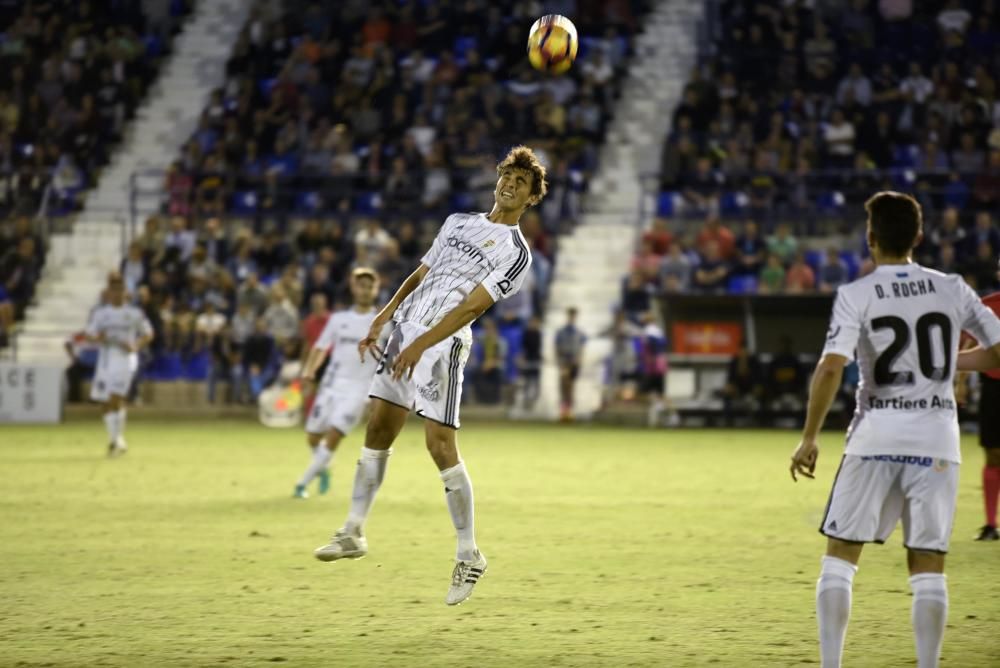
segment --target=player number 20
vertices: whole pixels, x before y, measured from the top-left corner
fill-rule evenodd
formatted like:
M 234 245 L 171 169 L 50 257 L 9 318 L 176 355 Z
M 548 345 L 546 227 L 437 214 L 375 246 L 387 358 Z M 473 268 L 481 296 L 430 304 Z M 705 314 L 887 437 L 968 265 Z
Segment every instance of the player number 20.
M 945 314 L 938 312 L 930 312 L 925 314 L 918 319 L 913 330 L 916 341 L 920 371 L 928 379 L 938 381 L 947 379 L 951 376 L 952 353 L 951 347 L 952 329 L 950 320 Z M 892 343 L 883 351 L 875 361 L 874 370 L 875 383 L 880 386 L 893 385 L 907 385 L 915 383 L 915 373 L 910 370 L 893 370 L 894 364 L 910 343 L 911 331 L 905 320 L 895 316 L 884 316 L 873 319 L 871 325 L 873 330 L 892 329 L 894 337 Z M 935 367 L 931 335 L 935 330 L 942 340 L 943 364 Z

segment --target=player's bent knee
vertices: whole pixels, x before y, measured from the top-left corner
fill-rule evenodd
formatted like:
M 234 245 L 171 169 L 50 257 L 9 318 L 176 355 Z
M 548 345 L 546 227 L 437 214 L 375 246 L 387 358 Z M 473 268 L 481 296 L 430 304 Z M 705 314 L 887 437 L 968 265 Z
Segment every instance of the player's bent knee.
M 908 564 L 911 575 L 921 573 L 944 573 L 945 555 L 942 553 L 928 550 L 908 549 Z

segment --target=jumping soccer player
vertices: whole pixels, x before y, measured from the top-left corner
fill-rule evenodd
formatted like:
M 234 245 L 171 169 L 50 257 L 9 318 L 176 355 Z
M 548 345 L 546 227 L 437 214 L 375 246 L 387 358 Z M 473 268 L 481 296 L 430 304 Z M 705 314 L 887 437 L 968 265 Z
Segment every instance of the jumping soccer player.
M 839 667 L 850 612 L 852 585 L 864 543 L 885 541 L 902 518 L 913 599 L 912 618 L 919 668 L 937 667 L 949 607 L 944 565 L 953 523 L 960 461 L 959 430 L 953 386 L 960 336 L 963 328 L 990 349 L 980 355 L 1000 354 L 1000 322 L 959 277 L 927 269 L 911 261 L 912 250 L 922 239 L 921 207 L 910 195 L 881 191 L 866 202 L 868 217 L 867 239 L 877 268 L 870 275 L 838 289 L 824 351 L 813 376 L 803 437 L 792 457 L 791 474 L 813 477 L 819 450 L 818 433 L 841 383 L 843 368 L 857 352 L 860 375 L 855 416 L 847 432 L 846 447 L 819 530 L 829 538 L 816 591 L 816 600 L 822 667 Z
M 120 274 L 114 272 L 109 276 L 107 292 L 108 301 L 93 310 L 85 334 L 88 340 L 99 345 L 99 353 L 91 390 L 91 400 L 103 403 L 103 418 L 109 438 L 108 456 L 115 457 L 126 454 L 127 446 L 124 437 L 127 407 L 127 396 L 138 367 L 138 352 L 152 341 L 154 331 L 141 309 L 126 303 L 124 282 Z
M 445 603 L 453 606 L 467 599 L 488 565 L 475 543 L 473 487 L 456 445 L 463 374 L 472 339 L 470 324 L 497 301 L 518 292 L 531 265 L 530 251 L 517 223 L 523 213 L 546 194 L 545 169 L 528 147 L 515 147 L 498 166 L 494 205 L 490 213 L 455 214 L 448 217 L 421 263 L 372 322 L 369 332 L 357 347 L 362 357 L 377 350 L 376 343 L 383 326 L 391 322 L 393 327 L 371 386 L 372 411 L 356 472 L 351 506 L 344 526 L 335 533 L 329 544 L 314 551 L 320 561 L 362 557 L 368 552 L 363 527 L 384 476 L 391 448 L 412 407 L 425 421 L 426 445 L 444 483 L 446 500 L 457 535 L 456 561 Z
M 340 442 L 359 421 L 367 403 L 367 391 L 375 370 L 375 364 L 363 366 L 357 356 L 357 346 L 368 333 L 376 313 L 374 306 L 379 287 L 378 276 L 373 269 L 358 267 L 351 273 L 350 286 L 354 307 L 331 315 L 311 350 L 301 373 L 303 379 L 311 382 L 329 353 L 332 357 L 323 375 L 306 423 L 307 440 L 312 452 L 312 459 L 295 488 L 293 497 L 308 499 L 306 488 L 315 477 L 319 477 L 319 494 L 325 494 L 329 488 L 329 465 L 333 455 Z

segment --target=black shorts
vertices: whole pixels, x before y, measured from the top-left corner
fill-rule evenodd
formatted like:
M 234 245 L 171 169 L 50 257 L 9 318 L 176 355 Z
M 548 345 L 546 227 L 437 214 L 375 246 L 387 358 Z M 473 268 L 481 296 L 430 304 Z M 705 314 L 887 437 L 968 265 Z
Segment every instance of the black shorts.
M 641 389 L 642 393 L 663 395 L 665 391 L 665 374 L 646 374 L 642 376 Z
M 981 392 L 978 412 L 980 441 L 982 447 L 990 449 L 1000 449 L 1000 380 L 992 378 L 984 374 L 980 374 L 981 386 Z

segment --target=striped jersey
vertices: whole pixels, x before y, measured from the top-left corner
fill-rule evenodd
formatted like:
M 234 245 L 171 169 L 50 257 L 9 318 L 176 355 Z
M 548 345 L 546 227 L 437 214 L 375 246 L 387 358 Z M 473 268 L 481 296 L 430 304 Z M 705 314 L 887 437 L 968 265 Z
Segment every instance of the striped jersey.
M 125 367 L 135 370 L 138 365 L 139 353 L 127 351 L 127 347 L 134 346 L 139 339 L 153 334 L 152 326 L 141 310 L 135 306 L 128 304 L 117 306 L 110 304 L 103 304 L 93 310 L 86 328 L 86 334 L 92 337 L 103 336 L 103 342 L 99 346 L 98 368 L 113 367 Z
M 370 358 L 362 362 L 358 352 L 358 344 L 368 333 L 377 312 L 373 307 L 364 313 L 352 308 L 334 313 L 327 320 L 322 332 L 314 344 L 314 348 L 326 351 L 332 349 L 327 367 L 320 383 L 320 389 L 331 387 L 338 381 L 369 383 L 378 364 Z
M 838 289 L 824 352 L 850 357 L 856 353 L 860 375 L 856 412 L 847 437 L 847 455 L 905 455 L 928 456 L 960 463 L 959 430 L 953 386 L 960 334 L 965 329 L 986 347 L 1000 343 L 1000 322 L 959 275 L 945 274 L 914 264 L 880 266 L 867 276 Z
M 419 285 L 401 304 L 394 318 L 400 322 L 412 322 L 428 328 L 436 324 L 465 299 L 481 283 L 495 302 L 510 297 L 520 289 L 531 266 L 531 253 L 519 227 L 493 223 L 482 213 L 452 214 L 446 219 L 433 244 L 420 262 L 430 269 Z M 469 333 L 467 325 L 463 337 Z

